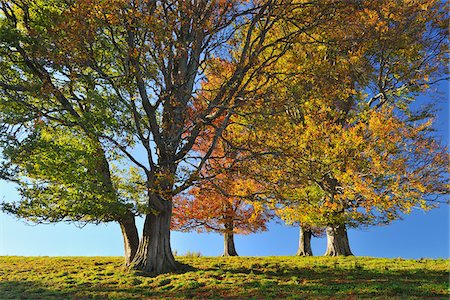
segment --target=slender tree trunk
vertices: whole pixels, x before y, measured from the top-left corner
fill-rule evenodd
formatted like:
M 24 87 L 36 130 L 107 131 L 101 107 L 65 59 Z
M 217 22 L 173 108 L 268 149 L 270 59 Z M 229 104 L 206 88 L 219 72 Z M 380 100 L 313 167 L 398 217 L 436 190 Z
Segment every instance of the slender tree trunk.
M 232 208 L 229 202 L 225 200 L 224 206 L 225 204 L 225 225 L 224 223 L 225 230 L 223 236 L 224 234 L 224 252 L 222 256 L 238 256 L 237 252 L 235 248 L 234 239 L 234 222 L 233 217 Z
M 326 230 L 327 238 L 327 248 L 326 252 L 323 256 L 349 256 L 353 255 L 350 249 L 347 231 L 344 223 L 339 225 L 332 225 L 328 226 Z
M 126 266 L 130 266 L 130 265 L 133 260 L 138 249 L 139 243 L 139 238 L 137 228 L 135 222 L 135 217 L 130 211 L 130 214 L 118 221 L 122 232 L 124 244 L 124 248 L 125 264 Z
M 230 232 L 225 232 L 224 235 L 224 252 L 222 256 L 238 256 L 238 255 L 235 248 L 234 239 L 234 235 L 232 231 Z
M 162 207 L 158 212 L 147 214 L 145 220 L 143 232 L 137 252 L 132 262 L 132 267 L 137 270 L 143 271 L 147 273 L 156 274 L 168 273 L 176 270 L 176 262 L 171 250 L 170 241 L 170 226 L 172 210 L 172 205 L 171 201 L 161 200 Z
M 313 256 L 311 245 L 311 241 L 312 233 L 311 229 L 301 226 L 299 232 L 300 232 L 299 237 L 299 245 L 298 250 L 296 255 L 299 256 Z
M 116 218 L 120 226 L 122 233 L 124 244 L 125 265 L 129 267 L 137 251 L 139 243 L 139 237 L 135 222 L 135 217 L 133 213 L 125 208 L 121 217 L 117 211 L 115 212 L 119 215 Z M 118 202 L 117 193 L 112 182 L 110 168 L 105 152 L 98 138 L 94 136 L 92 138 L 96 141 L 98 158 L 97 164 L 95 168 L 96 172 L 100 172 L 102 176 L 102 183 L 105 193 L 111 196 L 116 201 Z

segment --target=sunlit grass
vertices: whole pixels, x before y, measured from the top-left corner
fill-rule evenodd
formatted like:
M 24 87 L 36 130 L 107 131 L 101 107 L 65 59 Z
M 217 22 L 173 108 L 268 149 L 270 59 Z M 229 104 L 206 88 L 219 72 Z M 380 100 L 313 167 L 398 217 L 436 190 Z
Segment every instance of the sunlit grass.
M 123 260 L 118 257 L 0 257 L 0 299 L 151 299 L 167 298 L 171 299 L 192 298 L 263 298 L 278 299 L 282 298 L 299 299 L 329 298 L 412 299 L 435 298 L 449 299 L 449 260 L 431 260 L 427 259 L 413 260 L 360 257 L 335 258 L 317 257 L 233 257 L 229 258 L 215 257 L 177 257 L 178 262 L 185 264 L 180 272 L 150 277 L 128 271 L 122 266 Z

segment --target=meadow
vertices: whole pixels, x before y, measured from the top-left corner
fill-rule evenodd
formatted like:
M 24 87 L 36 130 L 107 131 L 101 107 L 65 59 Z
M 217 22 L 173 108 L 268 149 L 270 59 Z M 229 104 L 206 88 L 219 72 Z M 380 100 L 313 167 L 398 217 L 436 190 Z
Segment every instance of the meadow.
M 123 267 L 123 257 L 28 257 L 2 256 L 0 260 L 0 299 L 164 299 L 207 298 L 220 299 L 227 298 L 240 299 L 244 298 L 259 299 L 386 299 L 449 299 L 449 267 L 450 260 L 442 259 L 433 260 L 429 259 L 407 260 L 399 258 L 394 259 L 363 257 L 195 257 L 178 256 L 177 260 L 180 264 L 180 271 L 175 273 L 151 276 L 128 270 Z

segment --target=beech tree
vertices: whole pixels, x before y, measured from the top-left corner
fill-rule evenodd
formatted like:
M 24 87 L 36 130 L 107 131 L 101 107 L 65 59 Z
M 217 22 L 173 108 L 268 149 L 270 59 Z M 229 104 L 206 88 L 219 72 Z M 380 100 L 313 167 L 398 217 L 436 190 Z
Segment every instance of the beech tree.
M 126 264 L 130 263 L 136 253 L 138 244 L 138 233 L 135 225 L 136 199 L 125 199 L 123 193 L 119 194 L 116 186 L 118 182 L 113 183 L 106 145 L 102 144 L 98 135 L 93 134 L 91 127 L 95 126 L 98 131 L 119 131 L 123 129 L 112 121 L 110 111 L 98 106 L 99 102 L 112 96 L 108 92 L 97 90 L 91 75 L 84 69 L 80 73 L 87 72 L 76 80 L 66 80 L 69 73 L 71 64 L 67 63 L 68 70 L 63 68 L 58 50 L 53 43 L 51 26 L 60 16 L 64 7 L 63 2 L 53 1 L 1 1 L 0 35 L 2 58 L 0 64 L 1 71 L 0 78 L 0 139 L 2 150 L 2 165 L 1 178 L 18 184 L 21 198 L 18 202 L 2 204 L 4 210 L 34 222 L 43 223 L 64 221 L 85 223 L 118 222 L 123 234 Z M 50 81 L 51 75 L 58 79 L 55 83 Z M 90 96 L 83 98 L 83 93 Z
M 278 155 L 268 155 L 258 159 L 258 163 L 251 171 L 261 185 L 271 192 L 278 205 L 285 205 L 290 208 L 291 218 L 301 223 L 312 224 L 319 227 L 328 227 L 329 245 L 326 255 L 351 255 L 345 225 L 353 227 L 382 224 L 386 224 L 401 217 L 403 213 L 409 213 L 414 206 L 429 209 L 445 199 L 445 195 L 449 193 L 448 172 L 449 157 L 446 149 L 430 136 L 431 120 L 424 122 L 411 122 L 386 107 L 378 111 L 368 110 L 357 115 L 350 126 L 327 120 L 328 111 L 324 110 L 321 114 L 305 114 L 303 125 L 290 126 L 286 123 L 279 132 L 286 131 L 302 140 L 286 140 L 272 148 Z M 266 139 L 279 138 L 266 133 Z
M 298 248 L 296 254 L 298 256 L 313 256 L 313 253 L 311 245 L 311 241 L 312 237 L 321 237 L 324 233 L 324 229 L 311 224 L 317 224 L 324 225 L 317 220 L 318 212 L 314 208 L 314 204 L 318 202 L 318 198 L 314 199 L 314 191 L 315 193 L 313 184 L 304 196 L 294 196 L 292 195 L 288 198 L 283 198 L 280 194 L 275 198 L 279 200 L 273 201 L 271 206 L 274 207 L 275 213 L 288 225 L 294 225 L 299 227 L 299 239 Z M 299 204 L 305 205 L 302 208 Z
M 327 228 L 328 244 L 326 255 L 351 255 L 346 226 L 354 227 L 388 223 L 417 206 L 427 209 L 432 207 L 447 194 L 448 158 L 445 148 L 430 136 L 432 113 L 428 110 L 415 113 L 408 107 L 410 103 L 431 84 L 445 78 L 447 28 L 444 24 L 447 17 L 442 3 L 438 1 L 416 3 L 370 1 L 347 6 L 352 12 L 336 18 L 337 22 L 312 33 L 308 39 L 298 39 L 292 48 L 275 67 L 278 75 L 260 99 L 261 106 L 249 107 L 241 121 L 241 131 L 232 142 L 252 152 L 267 153 L 259 156 L 250 172 L 261 185 L 265 185 L 276 202 L 287 203 L 297 209 L 298 221 Z M 311 188 L 315 190 L 315 196 L 311 198 Z
M 137 202 L 141 188 L 127 182 L 122 182 L 126 177 L 114 174 L 110 175 L 109 170 L 103 171 L 105 162 L 104 152 L 100 151 L 98 146 L 88 139 L 64 128 L 46 128 L 44 124 L 35 124 L 33 132 L 27 135 L 25 139 L 18 141 L 17 137 L 26 133 L 23 129 L 18 131 L 10 124 L 3 123 L 2 127 L 9 133 L 14 132 L 3 144 L 3 158 L 1 178 L 17 184 L 21 199 L 17 201 L 9 201 L 2 204 L 2 210 L 36 223 L 75 222 L 80 224 L 91 223 L 97 224 L 101 222 L 118 222 L 124 238 L 125 263 L 129 264 L 137 250 L 138 242 L 138 235 L 134 220 L 137 213 Z M 13 138 L 17 143 L 12 143 Z
M 299 256 L 313 256 L 312 248 L 311 245 L 311 241 L 312 237 L 318 237 L 322 236 L 324 232 L 322 228 L 320 228 L 306 224 L 302 224 L 300 225 L 299 236 L 299 242 L 298 249 L 296 255 Z
M 237 167 L 239 156 L 236 150 L 228 148 L 222 139 L 202 170 L 204 179 L 186 193 L 174 197 L 174 204 L 172 228 L 179 231 L 216 232 L 222 234 L 224 238 L 224 249 L 223 256 L 238 256 L 235 246 L 234 239 L 234 234 L 248 234 L 267 230 L 266 223 L 271 219 L 272 215 L 257 199 L 257 187 L 252 180 L 245 179 L 240 174 Z M 201 152 L 201 148 L 197 150 Z
M 69 131 L 57 131 L 67 136 L 56 138 L 49 135 L 42 137 L 38 134 L 29 137 L 14 148 L 9 144 L 2 153 L 3 158 L 1 179 L 12 182 L 17 185 L 20 197 L 19 201 L 8 201 L 1 204 L 2 210 L 33 222 L 41 224 L 65 221 L 82 225 L 88 223 L 117 222 L 121 229 L 124 245 L 125 265 L 130 264 L 136 252 L 139 240 L 138 233 L 135 223 L 135 216 L 139 214 L 137 210 L 141 187 L 125 182 L 130 177 L 110 173 L 109 169 L 106 169 L 104 153 L 101 149 L 93 147 L 89 142 L 79 140 L 79 136 L 68 138 Z
M 172 228 L 179 231 L 216 232 L 222 234 L 224 238 L 224 249 L 223 256 L 238 256 L 235 245 L 234 238 L 234 234 L 248 234 L 267 230 L 266 223 L 270 219 L 270 215 L 264 209 L 254 205 L 249 201 L 239 197 L 242 187 L 237 180 L 232 177 L 222 176 L 215 177 L 214 183 L 208 182 L 204 182 L 200 187 L 194 187 L 184 196 L 177 196 L 174 200 L 174 214 Z M 218 181 L 223 187 L 217 187 Z M 230 172 L 225 175 L 231 175 Z
M 246 87 L 255 77 L 281 57 L 289 47 L 289 41 L 297 35 L 302 34 L 329 18 L 333 2 L 310 3 L 282 1 L 245 2 L 235 1 L 84 1 L 28 1 L 1 1 L 3 13 L 2 20 L 3 28 L 15 34 L 2 44 L 2 67 L 11 76 L 1 84 L 5 90 L 18 92 L 23 105 L 43 112 L 41 121 L 48 122 L 64 118 L 63 124 L 71 124 L 102 145 L 106 151 L 119 152 L 138 168 L 144 179 L 147 200 L 138 207 L 145 216 L 144 229 L 132 264 L 135 269 L 153 273 L 162 273 L 177 269 L 170 247 L 170 226 L 173 196 L 188 188 L 199 178 L 199 172 L 214 149 L 218 138 L 239 105 L 250 100 Z M 208 72 L 215 73 L 213 61 L 227 61 L 231 67 L 227 76 L 221 77 L 221 85 L 206 98 L 197 90 L 199 81 Z M 189 155 L 205 127 L 211 127 L 215 135 L 203 157 L 194 158 Z M 291 21 L 294 26 L 278 38 L 268 40 L 266 35 L 284 19 L 289 18 L 295 10 L 300 12 Z M 188 110 L 196 102 L 205 102 L 203 110 L 191 115 Z M 113 131 L 102 121 L 105 116 L 115 126 Z M 136 155 L 135 148 L 141 148 L 145 155 Z M 185 168 L 182 162 L 194 164 L 194 168 Z M 16 95 L 7 95 L 11 102 L 17 101 Z M 213 123 L 219 118 L 223 118 L 219 125 Z

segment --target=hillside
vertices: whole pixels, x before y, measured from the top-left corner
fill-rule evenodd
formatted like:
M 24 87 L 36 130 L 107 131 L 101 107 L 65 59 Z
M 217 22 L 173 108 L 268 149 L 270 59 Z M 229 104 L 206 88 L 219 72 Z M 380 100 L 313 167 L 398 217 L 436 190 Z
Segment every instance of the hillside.
M 385 259 L 364 257 L 331 258 L 321 257 L 234 257 L 230 258 L 212 257 L 177 257 L 178 261 L 183 264 L 183 270 L 175 274 L 169 274 L 152 277 L 126 271 L 122 266 L 122 258 L 116 257 L 14 257 L 0 257 L 0 299 L 156 299 L 209 298 L 300 299 L 333 298 L 356 299 L 362 298 L 379 299 L 406 299 L 438 298 L 449 299 L 449 260 L 423 260 Z

